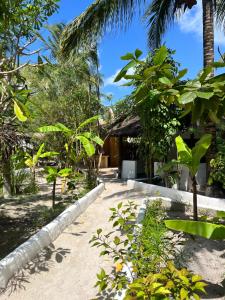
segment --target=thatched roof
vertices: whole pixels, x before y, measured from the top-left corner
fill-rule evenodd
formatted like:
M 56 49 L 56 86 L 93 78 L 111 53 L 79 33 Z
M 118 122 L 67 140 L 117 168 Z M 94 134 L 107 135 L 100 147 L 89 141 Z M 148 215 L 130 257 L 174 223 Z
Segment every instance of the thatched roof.
M 120 120 L 115 121 L 111 126 L 109 130 L 110 130 L 110 135 L 113 136 L 136 137 L 140 135 L 141 130 L 140 119 L 138 116 L 134 117 L 130 116 L 126 116 L 128 117 L 123 118 Z

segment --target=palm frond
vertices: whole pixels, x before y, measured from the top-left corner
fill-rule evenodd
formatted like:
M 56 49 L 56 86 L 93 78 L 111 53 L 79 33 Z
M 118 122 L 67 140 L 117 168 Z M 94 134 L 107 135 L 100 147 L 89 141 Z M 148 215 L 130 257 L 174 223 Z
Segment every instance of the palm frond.
M 138 7 L 140 13 L 141 10 L 141 3 L 145 3 L 145 0 L 96 0 L 93 4 L 88 7 L 86 11 L 72 21 L 66 28 L 63 35 L 61 43 L 62 49 L 65 55 L 75 49 L 83 48 L 87 45 L 95 44 L 98 40 L 106 31 L 114 29 L 117 30 L 122 29 L 120 28 L 126 29 L 136 12 Z
M 145 13 L 145 17 L 147 21 L 147 24 L 149 28 L 148 35 L 148 43 L 150 48 L 153 49 L 159 47 L 161 42 L 161 39 L 163 35 L 168 28 L 174 21 L 176 17 L 176 9 L 177 1 L 175 0 L 153 0 L 152 2 Z M 180 8 L 179 11 L 182 12 L 182 8 Z
M 216 24 L 222 28 L 222 30 L 225 30 L 225 0 L 219 0 L 215 1 L 216 3 L 215 8 L 215 12 Z

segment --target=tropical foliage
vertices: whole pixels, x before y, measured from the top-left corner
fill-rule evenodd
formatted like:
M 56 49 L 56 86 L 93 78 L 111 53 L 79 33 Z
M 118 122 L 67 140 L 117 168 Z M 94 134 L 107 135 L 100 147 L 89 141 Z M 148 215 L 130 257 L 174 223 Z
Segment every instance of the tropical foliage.
M 171 259 L 176 257 L 176 251 L 171 239 L 166 239 L 167 231 L 163 222 L 164 214 L 160 200 L 151 203 L 147 208 L 142 222 L 142 226 L 131 224 L 135 219 L 135 215 L 136 205 L 131 202 L 125 205 L 120 202 L 116 208 L 111 208 L 112 214 L 109 220 L 113 222 L 113 231 L 105 234 L 100 228 L 90 241 L 91 245 L 101 248 L 100 256 L 108 256 L 114 261 L 115 267 L 110 274 L 103 269 L 97 274 L 97 280 L 96 285 L 102 295 L 116 291 L 116 292 L 123 291 L 123 300 L 140 299 L 191 299 L 189 298 L 199 299 L 198 292 L 205 292 L 204 288 L 206 285 L 202 280 L 201 276 L 195 275 L 185 268 L 177 269 Z M 118 232 L 123 233 L 118 237 Z

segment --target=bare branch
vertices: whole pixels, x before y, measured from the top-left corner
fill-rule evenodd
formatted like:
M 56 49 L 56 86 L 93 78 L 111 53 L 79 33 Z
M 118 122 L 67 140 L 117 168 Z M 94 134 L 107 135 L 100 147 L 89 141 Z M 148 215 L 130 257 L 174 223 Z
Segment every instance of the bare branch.
M 19 67 L 9 71 L 0 71 L 0 75 L 6 75 L 14 73 L 23 68 L 29 64 L 29 62 L 26 63 L 20 66 Z
M 39 49 L 28 53 L 20 52 L 20 54 L 24 56 L 28 56 L 33 55 L 38 53 L 43 49 L 41 48 Z
M 19 48 L 19 51 L 20 53 L 24 51 L 22 50 L 24 50 L 29 46 L 36 41 L 37 38 L 35 37 L 34 36 L 31 40 L 24 45 Z

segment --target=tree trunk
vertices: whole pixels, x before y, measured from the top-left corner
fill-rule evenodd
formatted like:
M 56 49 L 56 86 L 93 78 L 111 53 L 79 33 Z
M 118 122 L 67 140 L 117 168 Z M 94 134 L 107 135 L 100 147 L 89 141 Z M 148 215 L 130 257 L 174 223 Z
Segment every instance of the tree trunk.
M 204 67 L 206 67 L 210 65 L 214 62 L 214 8 L 213 1 L 211 0 L 202 0 L 203 18 L 203 45 L 204 63 Z M 210 172 L 210 161 L 214 156 L 216 152 L 216 126 L 209 120 L 207 120 L 207 124 L 205 130 L 206 133 L 212 134 L 212 143 L 206 155 L 207 172 L 206 176 L 207 180 Z M 209 195 L 212 195 L 212 191 L 209 190 L 211 190 L 208 186 L 208 191 Z M 215 75 L 212 71 L 211 76 Z
M 3 183 L 3 196 L 4 198 L 8 198 L 8 197 L 12 196 L 13 186 L 12 188 L 11 167 L 10 158 L 8 157 L 4 157 L 4 152 L 2 155 L 2 165 Z
M 203 20 L 203 49 L 204 67 L 206 67 L 210 65 L 214 62 L 214 10 L 213 1 L 211 0 L 202 0 Z
M 193 199 L 193 217 L 196 222 L 198 219 L 197 201 L 197 183 L 196 178 L 197 177 L 193 176 L 192 179 Z
M 54 210 L 55 206 L 55 201 L 56 187 L 56 178 L 53 183 L 52 198 L 52 207 Z

